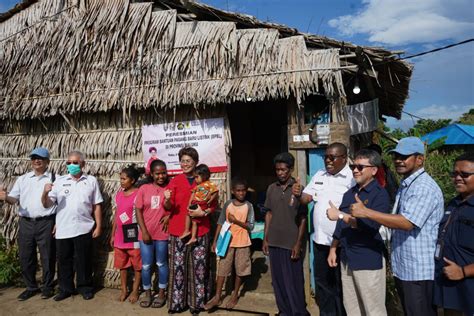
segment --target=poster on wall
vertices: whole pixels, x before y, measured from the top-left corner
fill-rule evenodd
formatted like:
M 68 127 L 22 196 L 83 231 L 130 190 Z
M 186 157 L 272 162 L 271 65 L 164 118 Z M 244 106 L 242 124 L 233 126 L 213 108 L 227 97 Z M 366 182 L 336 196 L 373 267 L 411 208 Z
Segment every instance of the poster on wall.
M 227 171 L 227 162 L 225 150 L 224 129 L 224 118 L 215 118 L 213 119 L 207 119 L 169 123 L 153 125 L 142 126 L 143 150 L 144 159 L 147 172 L 149 172 L 149 166 L 154 159 L 162 159 L 167 165 L 169 174 L 177 174 L 181 173 L 178 154 L 179 150 L 186 146 L 194 147 L 199 153 L 200 163 L 206 164 L 210 168 L 211 172 L 223 172 Z

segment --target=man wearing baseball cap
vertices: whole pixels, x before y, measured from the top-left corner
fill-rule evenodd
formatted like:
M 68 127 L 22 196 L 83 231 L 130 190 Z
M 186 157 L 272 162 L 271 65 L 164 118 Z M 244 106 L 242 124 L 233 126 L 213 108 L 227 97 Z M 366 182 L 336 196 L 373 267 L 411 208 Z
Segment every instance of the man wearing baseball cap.
M 376 212 L 366 209 L 355 209 L 352 213 L 353 217 L 368 218 L 392 229 L 391 248 L 391 262 L 397 290 L 402 303 L 405 315 L 437 315 L 436 310 L 432 303 L 434 278 L 434 260 L 438 227 L 443 214 L 444 202 L 441 190 L 434 180 L 423 168 L 425 151 L 424 143 L 418 137 L 407 137 L 400 140 L 395 149 L 391 150 L 395 167 L 398 174 L 403 176 L 396 198 L 394 206 L 391 214 L 387 214 Z
M 32 171 L 18 177 L 11 191 L 7 192 L 3 186 L 0 186 L 0 199 L 10 204 L 15 204 L 19 203 L 19 220 L 18 243 L 19 253 L 22 275 L 27 289 L 18 296 L 18 300 L 22 301 L 26 300 L 40 292 L 36 279 L 37 259 L 37 248 L 39 249 L 42 269 L 42 281 L 41 298 L 46 299 L 52 297 L 54 293 L 53 281 L 55 272 L 55 245 L 53 233 L 55 225 L 55 215 L 56 207 L 44 208 L 41 202 L 41 197 L 43 190 L 44 184 L 54 181 L 54 174 L 47 170 L 48 168 L 50 156 L 49 151 L 45 148 L 40 147 L 34 149 L 30 155 Z

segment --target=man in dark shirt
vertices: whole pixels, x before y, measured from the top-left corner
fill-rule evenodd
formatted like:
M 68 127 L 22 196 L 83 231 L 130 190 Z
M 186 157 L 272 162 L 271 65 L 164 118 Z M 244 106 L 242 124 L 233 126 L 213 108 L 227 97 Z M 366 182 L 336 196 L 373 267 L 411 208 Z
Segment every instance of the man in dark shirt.
M 354 164 L 349 165 L 357 184 L 344 194 L 339 210 L 330 202 L 331 207 L 327 210 L 327 215 L 330 220 L 338 220 L 328 258 L 328 264 L 332 267 L 337 267 L 337 247 L 341 246 L 341 276 L 343 291 L 343 302 L 345 310 L 354 315 L 387 315 L 385 304 L 385 261 L 383 256 L 384 244 L 379 233 L 380 224 L 368 219 L 356 219 L 350 215 L 352 210 L 358 208 L 368 208 L 380 212 L 388 213 L 390 205 L 390 199 L 388 193 L 375 179 L 378 170 L 382 165 L 381 157 L 377 152 L 367 149 L 363 149 L 356 154 Z
M 440 224 L 437 245 L 435 253 L 435 267 L 434 304 L 445 309 L 443 315 L 474 315 L 474 198 L 474 153 L 466 153 L 456 159 L 453 172 L 451 174 L 458 196 L 449 203 Z
M 303 267 L 301 255 L 303 239 L 305 235 L 306 223 L 306 212 L 292 192 L 292 186 L 297 182 L 291 176 L 294 166 L 294 157 L 289 153 L 280 153 L 273 160 L 278 181 L 270 185 L 267 190 L 265 205 L 267 212 L 265 218 L 265 235 L 263 243 L 264 254 L 269 255 L 273 287 L 276 301 L 280 315 L 310 315 L 306 309 Z

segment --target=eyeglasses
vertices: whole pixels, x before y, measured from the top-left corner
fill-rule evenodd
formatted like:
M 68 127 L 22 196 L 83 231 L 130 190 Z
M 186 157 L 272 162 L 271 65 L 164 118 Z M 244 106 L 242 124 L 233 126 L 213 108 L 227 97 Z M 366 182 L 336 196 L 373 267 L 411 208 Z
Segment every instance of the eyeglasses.
M 183 164 L 190 164 L 194 162 L 194 160 L 190 159 L 184 159 L 180 160 L 180 163 Z
M 324 155 L 324 160 L 328 160 L 332 161 L 336 160 L 336 159 L 341 157 L 345 157 L 345 155 Z
M 404 155 L 397 153 L 393 153 L 392 156 L 393 160 L 400 160 L 405 161 L 410 158 L 414 154 L 410 155 Z
M 78 161 L 68 161 L 67 160 L 66 165 L 75 164 L 73 165 L 78 165 L 81 163 Z
M 353 164 L 350 164 L 349 167 L 352 170 L 357 169 L 358 171 L 362 171 L 364 168 L 369 167 L 376 167 L 372 165 Z
M 31 159 L 32 161 L 37 160 L 44 160 L 46 159 L 40 156 L 31 156 Z
M 466 172 L 460 171 L 461 172 L 455 171 L 449 173 L 452 178 L 455 178 L 459 176 L 463 179 L 467 179 L 468 178 L 472 175 L 474 175 L 474 173 L 470 172 Z

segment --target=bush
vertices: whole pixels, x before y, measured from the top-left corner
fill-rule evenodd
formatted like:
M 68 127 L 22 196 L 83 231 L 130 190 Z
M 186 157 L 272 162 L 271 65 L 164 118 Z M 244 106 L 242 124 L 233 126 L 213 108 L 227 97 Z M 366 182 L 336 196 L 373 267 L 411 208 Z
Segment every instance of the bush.
M 20 276 L 21 272 L 18 254 L 18 250 L 16 246 L 9 247 L 7 243 L 3 237 L 0 237 L 0 286 L 9 285 L 15 282 Z

